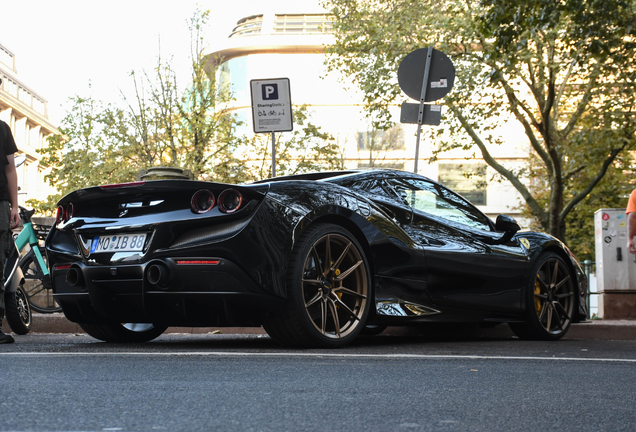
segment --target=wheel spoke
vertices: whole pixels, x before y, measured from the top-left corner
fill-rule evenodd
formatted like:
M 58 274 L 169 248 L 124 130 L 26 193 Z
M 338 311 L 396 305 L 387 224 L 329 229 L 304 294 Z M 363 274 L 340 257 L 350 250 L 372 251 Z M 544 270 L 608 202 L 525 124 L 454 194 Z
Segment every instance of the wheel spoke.
M 333 282 L 338 282 L 342 281 L 349 275 L 358 267 L 364 262 L 360 260 L 350 268 L 339 275 L 333 279 L 335 281 Z
M 333 317 L 336 335 L 340 338 L 340 327 L 339 320 L 335 303 L 333 300 L 328 300 L 328 305 Z
M 331 266 L 331 236 L 327 234 L 326 238 L 325 253 L 325 262 L 322 273 L 323 277 L 327 276 L 330 270 Z
M 323 268 L 317 251 L 314 246 L 312 249 L 310 253 L 314 261 L 316 269 L 316 274 L 317 276 L 323 274 Z
M 535 298 L 539 298 L 545 301 L 546 299 L 547 301 L 547 295 L 545 294 L 535 294 L 537 293 L 534 294 Z
M 305 283 L 312 285 L 319 286 L 321 286 L 321 280 L 315 279 L 303 279 L 302 282 Z
M 554 291 L 556 286 L 558 274 L 559 261 L 555 261 L 555 264 L 553 270 L 550 286 L 552 287 L 552 291 Z
M 314 304 L 321 299 L 322 295 L 320 289 L 315 296 L 308 302 L 305 305 L 306 308 L 308 308 Z
M 25 290 L 25 292 L 29 298 L 32 297 L 41 292 L 45 289 L 43 284 L 36 286 L 30 290 Z
M 539 322 L 543 323 L 547 309 L 546 304 L 548 303 L 544 302 L 541 305 L 541 310 L 538 317 L 539 321 Z
M 359 320 L 359 317 L 343 302 L 336 296 L 334 296 L 333 301 L 339 306 L 344 309 L 344 311 L 348 313 L 351 317 L 357 321 Z
M 568 274 L 564 279 L 555 286 L 554 291 L 555 292 L 559 290 L 564 284 L 570 280 L 570 275 Z
M 321 308 L 321 330 L 323 335 L 327 334 L 326 333 L 327 315 L 326 304 L 324 299 L 320 302 Z
M 332 264 L 330 270 L 333 271 L 339 267 L 344 258 L 348 252 L 352 244 L 353 243 L 349 242 L 340 256 L 335 263 Z
M 564 317 L 565 318 L 564 322 L 570 320 L 570 318 L 567 312 L 562 305 L 558 302 L 554 302 L 554 304 L 555 310 L 560 311 L 560 315 Z
M 543 289 L 541 290 L 546 292 L 549 290 L 548 286 L 538 274 L 536 280 L 538 283 L 539 281 L 540 288 Z
M 559 312 L 556 306 L 559 304 L 557 302 L 553 302 L 552 307 L 553 313 L 556 319 L 556 326 L 557 326 L 559 330 L 563 331 L 562 322 L 561 315 L 560 317 Z
M 552 320 L 552 316 L 553 312 L 552 305 L 549 303 L 545 303 L 545 305 L 547 309 L 547 323 L 546 328 L 548 331 L 549 332 L 551 328 Z
M 570 293 L 567 293 L 555 295 L 555 297 L 559 299 L 573 296 L 575 294 L 572 292 L 568 292 Z
M 343 287 L 338 287 L 333 289 L 333 292 L 340 292 L 355 296 L 359 298 L 366 299 L 367 297 L 368 296 L 359 293 L 350 289 Z

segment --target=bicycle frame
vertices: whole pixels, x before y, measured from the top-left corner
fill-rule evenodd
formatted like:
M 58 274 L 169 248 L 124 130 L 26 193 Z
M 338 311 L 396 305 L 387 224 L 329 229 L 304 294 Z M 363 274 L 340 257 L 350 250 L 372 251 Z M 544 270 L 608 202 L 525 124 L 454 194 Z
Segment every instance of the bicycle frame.
M 38 266 L 39 264 L 40 269 L 45 277 L 49 275 L 49 271 L 45 263 L 39 248 L 39 241 L 33 228 L 32 223 L 30 221 L 23 224 L 23 228 L 15 240 L 15 243 L 19 251 L 22 251 L 26 244 L 29 244 L 34 253 Z

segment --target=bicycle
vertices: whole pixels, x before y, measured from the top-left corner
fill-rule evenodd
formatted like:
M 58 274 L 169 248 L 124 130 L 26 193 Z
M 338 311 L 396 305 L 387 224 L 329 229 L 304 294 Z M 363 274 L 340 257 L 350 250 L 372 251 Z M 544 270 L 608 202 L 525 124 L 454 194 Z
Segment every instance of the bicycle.
M 44 240 L 50 228 L 42 225 L 35 227 L 31 219 L 35 211 L 19 206 L 19 212 L 23 225 L 23 229 L 14 239 L 16 251 L 7 259 L 5 267 L 5 283 L 6 287 L 5 298 L 7 322 L 13 331 L 17 334 L 25 334 L 30 331 L 32 318 L 31 309 L 40 313 L 49 313 L 60 312 L 61 308 L 54 300 L 50 276 L 43 247 L 39 244 L 40 240 Z M 19 259 L 28 243 L 30 250 Z M 16 270 L 16 261 L 20 270 Z
M 48 268 L 44 247 L 39 245 L 40 240 L 44 241 L 51 227 L 44 225 L 37 225 L 32 222 L 31 218 L 34 214 L 34 210 L 28 210 L 20 206 L 20 214 L 23 224 L 23 229 L 15 240 L 16 245 L 21 252 L 28 242 L 30 249 L 20 260 L 19 265 L 22 270 L 25 280 L 25 291 L 31 308 L 35 311 L 41 313 L 50 313 L 61 312 L 61 308 L 54 300 L 50 274 Z

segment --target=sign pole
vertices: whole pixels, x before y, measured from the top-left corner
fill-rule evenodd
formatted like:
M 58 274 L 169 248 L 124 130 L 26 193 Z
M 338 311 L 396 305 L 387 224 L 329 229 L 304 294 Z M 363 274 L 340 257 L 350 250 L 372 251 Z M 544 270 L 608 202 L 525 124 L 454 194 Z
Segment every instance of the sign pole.
M 427 86 L 429 77 L 433 47 L 428 47 L 425 69 L 423 79 L 421 95 L 420 100 L 420 104 L 418 116 L 418 125 L 416 143 L 416 148 L 414 166 L 414 174 L 418 172 L 419 147 L 420 141 L 421 128 L 423 120 L 424 108 L 424 103 L 426 98 Z
M 275 139 L 275 132 L 271 132 L 272 148 L 272 178 L 276 177 L 276 168 L 275 166 L 276 162 L 276 158 Z

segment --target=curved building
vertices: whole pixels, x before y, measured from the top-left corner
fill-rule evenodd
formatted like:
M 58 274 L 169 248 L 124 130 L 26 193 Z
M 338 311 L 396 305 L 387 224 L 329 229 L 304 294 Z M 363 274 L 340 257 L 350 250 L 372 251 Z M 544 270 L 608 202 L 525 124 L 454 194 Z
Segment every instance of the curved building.
M 325 58 L 324 47 L 332 42 L 330 14 L 319 8 L 308 12 L 305 4 L 302 12 L 273 13 L 265 12 L 248 16 L 240 20 L 224 44 L 207 55 L 209 61 L 218 67 L 219 86 L 228 85 L 235 99 L 232 104 L 234 110 L 245 125 L 245 132 L 249 134 L 253 130 L 252 123 L 250 81 L 256 79 L 289 78 L 293 106 L 308 105 L 310 121 L 330 133 L 345 152 L 345 164 L 347 168 L 365 167 L 372 165 L 387 167 L 405 168 L 404 134 L 398 131 L 392 151 L 378 151 L 376 155 L 368 151 L 370 124 L 362 109 L 362 98 L 355 86 L 342 81 L 342 75 L 328 72 L 324 63 Z M 377 131 L 375 139 L 380 140 L 381 133 Z
M 235 100 L 230 105 L 244 125 L 244 134 L 253 134 L 250 81 L 257 79 L 290 78 L 291 99 L 293 106 L 308 105 L 312 123 L 334 136 L 344 156 L 344 164 L 347 169 L 373 167 L 394 168 L 412 171 L 414 167 L 416 125 L 399 124 L 399 106 L 395 106 L 394 118 L 397 124 L 391 131 L 379 131 L 373 129 L 363 110 L 362 95 L 350 78 L 328 71 L 325 65 L 325 47 L 333 42 L 331 17 L 325 10 L 318 7 L 308 8 L 306 3 L 297 6 L 303 10 L 294 10 L 287 6 L 284 12 L 272 12 L 270 2 L 254 2 L 251 7 L 264 9 L 239 20 L 228 38 L 207 54 L 208 62 L 217 67 L 218 85 L 230 87 Z M 438 158 L 437 163 L 425 164 L 435 143 L 434 129 L 423 126 L 420 148 L 419 172 L 452 187 L 490 215 L 501 213 L 513 213 L 510 207 L 518 203 L 518 195 L 511 186 L 487 181 L 493 174 L 483 161 L 472 158 L 468 160 L 465 154 L 456 154 Z M 509 147 L 496 156 L 514 162 L 527 157 L 527 150 L 515 150 Z M 472 177 L 468 179 L 464 172 L 472 172 Z

